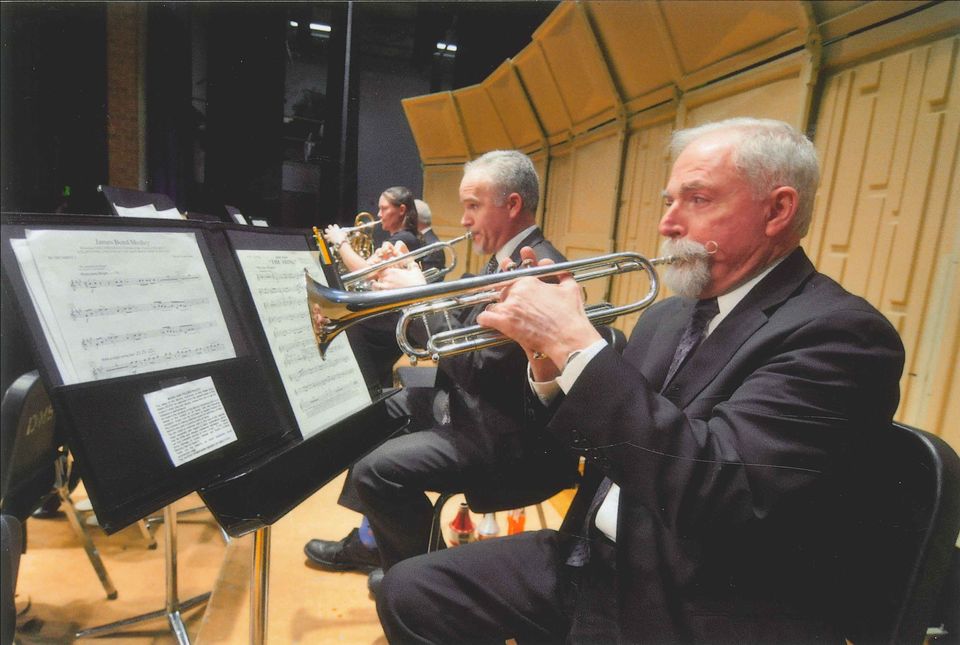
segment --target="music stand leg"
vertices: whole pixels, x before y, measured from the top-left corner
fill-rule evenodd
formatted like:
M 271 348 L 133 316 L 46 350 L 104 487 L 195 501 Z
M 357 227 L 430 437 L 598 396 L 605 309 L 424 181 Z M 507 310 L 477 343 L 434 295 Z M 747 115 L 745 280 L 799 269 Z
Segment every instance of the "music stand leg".
M 61 502 L 66 508 L 65 514 L 74 531 L 81 542 L 88 558 L 94 568 L 108 599 L 112 600 L 117 598 L 118 593 L 106 569 L 98 550 L 83 525 L 82 520 L 70 496 L 68 478 L 65 473 L 64 460 L 62 456 L 56 465 L 56 490 Z
M 257 529 L 254 535 L 253 563 L 251 575 L 250 616 L 250 645 L 264 645 L 266 641 L 268 596 L 270 543 L 270 525 Z
M 204 593 L 182 602 L 178 598 L 177 586 L 176 527 L 176 515 L 171 505 L 164 508 L 165 522 L 164 533 L 166 542 L 165 559 L 166 600 L 164 609 L 136 616 L 100 626 L 78 631 L 75 638 L 90 638 L 103 636 L 121 631 L 125 627 L 160 618 L 166 617 L 170 628 L 180 645 L 189 645 L 190 641 L 180 613 L 209 600 L 211 592 Z

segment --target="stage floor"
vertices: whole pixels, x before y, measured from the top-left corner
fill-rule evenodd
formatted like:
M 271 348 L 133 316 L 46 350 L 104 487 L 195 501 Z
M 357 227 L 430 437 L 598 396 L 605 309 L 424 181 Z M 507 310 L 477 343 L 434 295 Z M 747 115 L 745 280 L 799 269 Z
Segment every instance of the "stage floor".
M 27 520 L 27 551 L 21 559 L 17 590 L 18 607 L 29 600 L 30 608 L 19 620 L 18 640 L 25 645 L 73 642 L 75 632 L 166 608 L 163 524 L 153 527 L 158 546 L 151 550 L 135 525 L 109 536 L 95 526 L 88 529 L 118 591 L 118 598 L 109 601 L 66 517 Z M 267 642 L 273 644 L 385 644 L 373 601 L 368 597 L 365 574 L 324 572 L 309 565 L 302 548 L 310 538 L 340 539 L 359 523 L 359 515 L 335 504 L 345 475 L 339 476 L 271 527 L 270 542 Z M 226 544 L 215 523 L 205 511 L 180 520 L 177 533 L 178 597 L 181 602 L 215 589 L 209 609 L 202 606 L 185 612 L 183 618 L 192 643 L 250 643 L 249 590 L 253 536 L 248 535 Z M 164 617 L 137 624 L 107 638 L 112 645 L 164 644 L 177 642 Z M 561 510 L 570 502 L 567 494 L 543 505 L 549 527 L 559 527 Z M 188 509 L 201 505 L 198 497 L 192 494 L 176 503 L 175 509 Z M 539 529 L 536 509 L 527 508 L 527 529 Z M 455 498 L 444 508 L 450 521 L 458 503 Z M 73 492 L 75 502 L 85 498 L 82 487 Z M 497 515 L 502 530 L 506 531 L 506 514 Z

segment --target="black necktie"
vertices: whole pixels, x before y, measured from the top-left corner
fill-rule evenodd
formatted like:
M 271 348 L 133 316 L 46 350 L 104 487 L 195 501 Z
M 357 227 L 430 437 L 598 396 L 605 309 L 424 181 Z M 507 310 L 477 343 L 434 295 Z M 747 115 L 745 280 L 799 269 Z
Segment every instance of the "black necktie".
M 663 383 L 664 387 L 668 384 L 687 358 L 703 339 L 705 331 L 709 323 L 719 312 L 719 308 L 716 297 L 698 301 L 694 308 L 693 316 L 689 322 L 678 345 L 667 375 Z
M 499 267 L 499 264 L 497 260 L 496 255 L 493 255 L 487 263 L 482 273 L 484 275 L 496 273 Z
M 697 301 L 694 310 L 693 315 L 686 328 L 678 346 L 666 378 L 664 382 L 664 386 L 668 383 L 682 364 L 703 339 L 704 333 L 709 323 L 719 312 L 716 298 Z M 583 566 L 589 561 L 590 555 L 589 533 L 597 512 L 610 490 L 612 482 L 607 476 L 600 483 L 589 505 L 583 530 L 583 535 L 575 542 L 567 559 L 566 564 L 577 567 Z
M 590 540 L 589 536 L 591 527 L 601 504 L 609 492 L 613 482 L 608 477 L 604 477 L 596 490 L 586 513 L 582 535 L 575 541 L 566 561 L 567 566 L 583 567 L 590 560 Z

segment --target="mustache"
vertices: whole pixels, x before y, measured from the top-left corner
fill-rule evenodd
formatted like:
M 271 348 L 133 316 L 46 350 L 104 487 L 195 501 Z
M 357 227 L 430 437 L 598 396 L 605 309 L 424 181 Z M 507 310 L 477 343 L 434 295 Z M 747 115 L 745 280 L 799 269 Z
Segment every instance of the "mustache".
M 661 255 L 675 256 L 674 264 L 680 264 L 701 261 L 707 261 L 711 255 L 717 252 L 719 245 L 714 241 L 709 241 L 705 244 L 701 244 L 692 240 L 675 238 L 668 238 L 661 244 Z

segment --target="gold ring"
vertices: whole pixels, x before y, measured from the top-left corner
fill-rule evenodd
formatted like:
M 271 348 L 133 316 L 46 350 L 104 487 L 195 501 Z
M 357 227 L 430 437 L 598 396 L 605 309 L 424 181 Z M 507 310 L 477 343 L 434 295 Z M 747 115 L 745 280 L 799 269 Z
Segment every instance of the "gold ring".
M 545 354 L 537 350 L 536 349 L 533 353 L 533 358 L 537 360 L 541 360 L 546 358 Z

